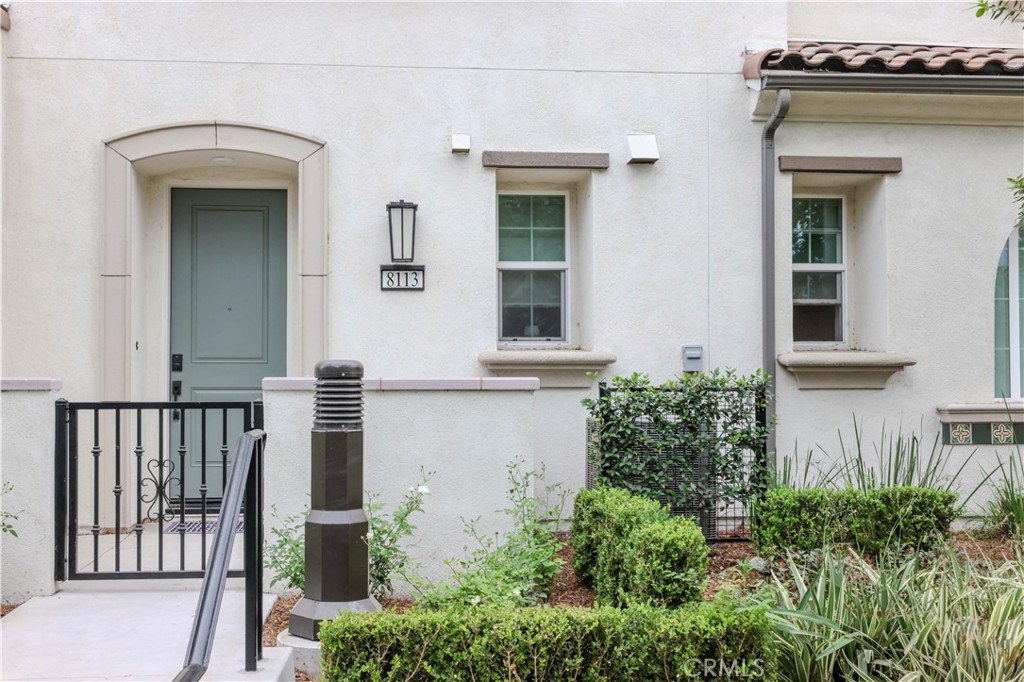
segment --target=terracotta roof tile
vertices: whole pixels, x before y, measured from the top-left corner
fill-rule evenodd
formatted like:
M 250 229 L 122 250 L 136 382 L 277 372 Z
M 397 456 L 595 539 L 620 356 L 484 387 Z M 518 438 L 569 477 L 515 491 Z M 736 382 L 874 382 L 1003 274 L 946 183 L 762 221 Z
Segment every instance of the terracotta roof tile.
M 816 71 L 862 73 L 882 73 L 1024 75 L 1024 49 L 971 47 L 820 42 L 790 42 L 785 50 L 779 49 L 750 53 L 745 56 L 744 75 L 749 78 L 758 76 L 761 71 Z

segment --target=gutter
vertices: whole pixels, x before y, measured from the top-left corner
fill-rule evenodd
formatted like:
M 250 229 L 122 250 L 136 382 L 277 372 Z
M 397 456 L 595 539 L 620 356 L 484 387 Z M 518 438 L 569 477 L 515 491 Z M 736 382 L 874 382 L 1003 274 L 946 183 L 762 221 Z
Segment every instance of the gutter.
M 775 110 L 764 126 L 762 138 L 762 321 L 763 354 L 762 359 L 763 371 L 774 379 L 776 367 L 775 316 L 775 148 L 774 140 L 775 135 L 789 111 L 791 100 L 790 89 L 779 89 Z M 774 418 L 776 401 L 774 387 L 769 391 L 766 412 L 769 423 Z M 766 448 L 768 453 L 773 453 L 776 445 L 775 430 L 770 429 Z
M 882 74 L 800 72 L 768 71 L 761 76 L 761 90 L 791 90 L 830 92 L 869 92 L 911 94 L 939 94 L 1024 96 L 1024 76 L 956 75 Z

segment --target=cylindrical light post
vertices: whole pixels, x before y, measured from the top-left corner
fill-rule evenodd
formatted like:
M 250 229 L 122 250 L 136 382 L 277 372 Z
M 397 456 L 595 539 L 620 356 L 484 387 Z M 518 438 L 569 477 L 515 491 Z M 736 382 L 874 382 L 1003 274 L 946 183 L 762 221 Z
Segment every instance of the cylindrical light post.
M 305 594 L 292 610 L 289 628 L 290 634 L 312 640 L 318 639 L 320 621 L 331 619 L 341 611 L 374 611 L 381 607 L 369 594 L 368 549 L 364 539 L 368 531 L 368 520 L 363 508 L 363 473 L 362 386 L 363 366 L 360 362 L 326 360 L 317 364 L 314 423 L 311 434 L 311 509 L 305 524 Z

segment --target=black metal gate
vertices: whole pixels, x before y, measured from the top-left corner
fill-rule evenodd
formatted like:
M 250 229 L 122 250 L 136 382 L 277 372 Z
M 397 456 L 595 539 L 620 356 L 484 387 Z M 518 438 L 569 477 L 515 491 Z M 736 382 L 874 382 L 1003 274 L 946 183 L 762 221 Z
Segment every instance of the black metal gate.
M 56 402 L 55 433 L 56 538 L 55 575 L 57 580 L 88 579 L 203 577 L 207 564 L 207 557 L 231 463 L 229 455 L 238 437 L 247 430 L 264 428 L 262 402 L 71 402 L 60 400 Z M 240 518 L 228 520 L 240 531 L 262 535 L 259 528 L 247 529 Z M 190 476 L 198 477 L 198 496 L 186 496 Z M 262 481 L 260 477 L 257 509 L 262 508 Z M 243 576 L 243 569 L 229 571 L 229 577 Z

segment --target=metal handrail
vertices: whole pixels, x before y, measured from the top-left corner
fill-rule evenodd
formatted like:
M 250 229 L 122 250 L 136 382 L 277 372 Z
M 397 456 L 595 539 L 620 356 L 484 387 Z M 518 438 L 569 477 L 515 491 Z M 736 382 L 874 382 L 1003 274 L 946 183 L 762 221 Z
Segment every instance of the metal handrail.
M 246 500 L 245 519 L 246 575 L 246 671 L 255 671 L 260 648 L 261 609 L 260 604 L 259 520 L 260 485 L 257 479 L 266 435 L 262 430 L 254 429 L 239 436 L 233 466 L 223 497 L 220 513 L 220 521 L 214 535 L 210 560 L 201 588 L 183 668 L 174 678 L 174 682 L 194 682 L 201 679 L 208 667 L 221 604 L 227 579 L 228 567 L 235 534 L 235 522 L 240 512 L 244 493 Z

